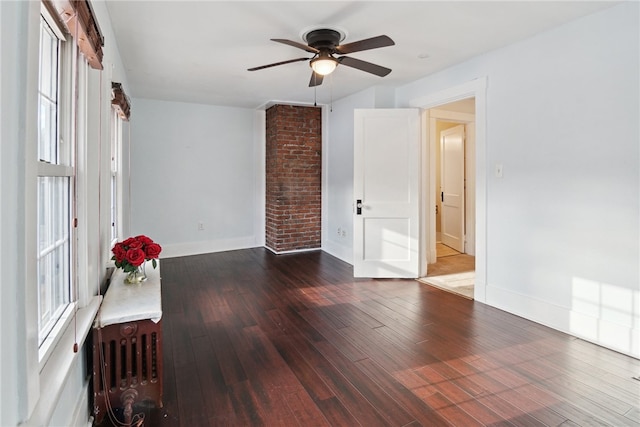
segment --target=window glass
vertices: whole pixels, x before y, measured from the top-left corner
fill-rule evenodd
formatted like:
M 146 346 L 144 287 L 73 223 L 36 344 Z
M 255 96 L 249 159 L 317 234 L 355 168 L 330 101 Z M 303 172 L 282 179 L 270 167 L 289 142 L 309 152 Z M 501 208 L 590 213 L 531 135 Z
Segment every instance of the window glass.
M 111 236 L 112 245 L 117 240 L 118 236 L 118 174 L 119 152 L 121 144 L 122 134 L 122 120 L 113 108 L 111 118 L 111 155 L 110 204 Z
M 70 270 L 69 201 L 69 177 L 38 177 L 38 236 L 39 240 L 38 261 L 38 298 L 40 342 L 43 342 L 70 301 Z
M 58 76 L 60 45 L 60 41 L 53 32 L 45 20 L 41 17 L 40 58 L 39 89 L 39 133 L 38 156 L 41 161 L 56 164 L 58 163 L 57 149 L 58 129 L 58 93 L 59 81 Z
M 61 43 L 45 19 L 41 18 L 38 113 L 39 130 L 38 135 L 38 159 L 41 164 L 53 165 L 45 168 L 46 174 L 40 173 L 37 179 L 37 271 L 39 344 L 41 344 L 49 335 L 71 300 L 71 187 L 72 183 L 68 168 L 61 165 L 60 146 L 60 83 Z

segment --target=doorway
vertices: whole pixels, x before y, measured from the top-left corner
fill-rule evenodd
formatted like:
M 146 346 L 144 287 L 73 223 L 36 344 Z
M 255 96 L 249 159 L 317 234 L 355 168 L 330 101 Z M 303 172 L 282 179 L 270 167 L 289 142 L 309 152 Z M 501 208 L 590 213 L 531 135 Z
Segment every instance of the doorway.
M 425 143 L 431 139 L 429 111 L 444 105 L 469 98 L 475 98 L 475 143 L 473 156 L 474 162 L 475 190 L 467 192 L 473 195 L 475 204 L 475 228 L 473 237 L 475 254 L 475 277 L 473 297 L 477 302 L 487 302 L 487 168 L 486 114 L 487 104 L 486 94 L 487 86 L 487 76 L 482 76 L 458 85 L 448 87 L 436 92 L 410 100 L 409 106 L 420 109 L 422 113 L 423 145 L 423 153 L 420 158 L 421 164 L 421 177 L 420 182 L 424 184 L 421 189 L 420 240 L 420 256 L 419 277 L 426 277 L 428 269 L 428 263 L 431 259 L 436 260 L 436 238 L 435 233 L 431 234 L 431 227 L 435 227 L 435 185 L 430 185 L 435 179 L 435 155 L 430 144 Z
M 429 162 L 436 170 L 430 183 L 427 179 L 431 194 L 435 194 L 434 219 L 428 228 L 429 235 L 436 236 L 434 249 L 431 253 L 427 252 L 427 275 L 420 280 L 430 285 L 473 299 L 475 279 L 475 109 L 475 97 L 465 99 L 441 105 L 428 110 L 429 130 L 429 151 L 433 156 L 435 161 Z

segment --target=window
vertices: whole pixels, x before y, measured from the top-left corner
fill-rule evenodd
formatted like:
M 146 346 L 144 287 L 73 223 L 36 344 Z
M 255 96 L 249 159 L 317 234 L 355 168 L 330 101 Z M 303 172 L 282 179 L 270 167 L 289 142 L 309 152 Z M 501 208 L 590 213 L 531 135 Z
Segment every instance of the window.
M 48 21 L 43 14 L 41 18 L 40 37 L 38 106 L 38 116 L 39 130 L 38 134 L 37 221 L 37 277 L 39 346 L 43 344 L 70 305 L 72 292 L 72 236 L 71 217 L 72 213 L 73 167 L 67 127 L 63 126 L 67 99 L 63 94 L 65 44 L 57 27 Z
M 120 229 L 119 218 L 121 217 L 120 204 L 122 189 L 121 174 L 120 170 L 122 162 L 121 154 L 123 137 L 123 125 L 124 121 L 129 121 L 131 111 L 130 102 L 123 89 L 121 83 L 116 82 L 112 82 L 112 95 L 111 104 L 112 108 L 111 123 L 111 200 L 110 208 L 111 230 L 111 247 L 116 243 Z
M 111 189 L 110 194 L 110 204 L 111 244 L 114 245 L 118 237 L 118 207 L 119 209 L 118 202 L 119 160 L 120 158 L 119 153 L 121 145 L 122 133 L 122 121 L 116 109 L 112 109 L 111 120 L 112 121 L 111 128 L 111 170 L 110 185 Z

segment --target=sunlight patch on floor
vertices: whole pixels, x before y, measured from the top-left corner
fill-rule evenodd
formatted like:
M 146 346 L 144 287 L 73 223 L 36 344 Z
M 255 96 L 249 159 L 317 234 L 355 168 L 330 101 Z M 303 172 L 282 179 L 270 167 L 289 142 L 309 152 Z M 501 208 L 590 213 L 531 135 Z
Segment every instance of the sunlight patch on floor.
M 469 299 L 473 299 L 475 276 L 475 271 L 436 276 L 426 277 L 418 279 L 420 282 L 437 287 L 443 290 L 457 294 Z

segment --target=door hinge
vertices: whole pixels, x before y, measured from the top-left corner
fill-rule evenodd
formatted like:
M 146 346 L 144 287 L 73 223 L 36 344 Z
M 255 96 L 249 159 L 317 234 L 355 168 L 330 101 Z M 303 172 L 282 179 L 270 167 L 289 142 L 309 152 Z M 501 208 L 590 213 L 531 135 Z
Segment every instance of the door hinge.
M 78 219 L 76 218 L 74 218 L 73 223 L 74 228 L 77 228 L 78 224 Z

